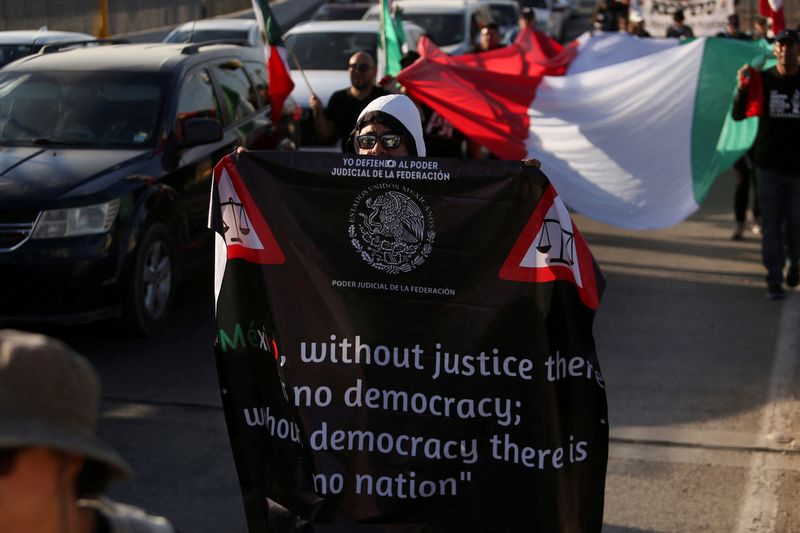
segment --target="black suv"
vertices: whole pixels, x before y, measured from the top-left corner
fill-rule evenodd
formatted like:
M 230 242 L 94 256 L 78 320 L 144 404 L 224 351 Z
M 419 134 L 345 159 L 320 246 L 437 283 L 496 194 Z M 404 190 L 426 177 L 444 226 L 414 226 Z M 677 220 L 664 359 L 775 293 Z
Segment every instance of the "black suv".
M 65 50 L 48 50 L 17 62 L 0 71 L 0 324 L 57 322 L 65 325 L 119 316 L 136 331 L 150 335 L 166 325 L 183 267 L 204 263 L 210 270 L 214 234 L 207 229 L 208 202 L 213 165 L 238 145 L 266 149 L 294 149 L 291 121 L 294 115 L 274 126 L 270 118 L 267 71 L 261 50 L 229 44 L 120 44 Z

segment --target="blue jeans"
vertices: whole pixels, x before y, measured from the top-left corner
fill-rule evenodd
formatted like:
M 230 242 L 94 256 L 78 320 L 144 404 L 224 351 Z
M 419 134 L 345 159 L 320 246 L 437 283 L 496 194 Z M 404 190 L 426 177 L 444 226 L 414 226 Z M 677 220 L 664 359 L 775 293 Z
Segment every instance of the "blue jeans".
M 783 270 L 787 256 L 790 261 L 797 261 L 800 256 L 800 169 L 788 174 L 756 166 L 757 195 L 762 222 L 762 261 L 767 270 L 766 280 L 769 286 L 781 286 L 783 279 Z

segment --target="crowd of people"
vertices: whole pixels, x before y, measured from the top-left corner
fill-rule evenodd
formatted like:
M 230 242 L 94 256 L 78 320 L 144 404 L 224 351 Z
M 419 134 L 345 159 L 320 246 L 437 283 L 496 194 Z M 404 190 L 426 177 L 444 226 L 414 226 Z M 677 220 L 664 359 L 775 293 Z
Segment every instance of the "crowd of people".
M 96 437 L 96 423 L 100 390 L 99 378 L 89 362 L 60 342 L 41 335 L 6 330 L 0 332 L 0 531 L 66 531 L 82 533 L 131 532 L 169 533 L 174 530 L 167 520 L 110 500 L 104 494 L 109 483 L 130 475 L 130 470 L 120 456 Z M 745 119 L 753 103 L 758 110 L 759 130 L 751 152 L 736 163 L 736 227 L 732 238 L 742 239 L 748 191 L 754 175 L 757 193 L 754 215 L 762 228 L 762 257 L 767 273 L 767 297 L 778 300 L 785 296 L 783 286 L 796 287 L 800 282 L 800 152 L 793 149 L 800 129 L 800 38 L 795 30 L 785 30 L 776 35 L 772 46 L 777 65 L 762 72 L 744 64 L 738 73 L 732 113 L 735 120 Z M 318 134 L 323 138 L 336 138 L 345 152 L 369 155 L 458 157 L 469 155 L 463 147 L 466 139 L 437 112 L 401 93 L 392 79 L 384 80 L 384 86 L 376 84 L 376 60 L 367 52 L 358 52 L 349 58 L 350 86 L 334 93 L 325 107 L 315 94 L 309 99 Z M 619 29 L 647 38 L 640 14 L 620 7 L 626 5 L 616 0 L 608 0 L 594 20 L 604 27 L 612 19 Z M 751 33 L 741 32 L 738 17 L 732 15 L 720 37 L 739 39 L 766 38 L 766 20 L 756 17 Z M 496 25 L 484 26 L 474 54 L 504 46 Z M 694 35 L 677 11 L 669 31 L 672 37 L 685 38 Z M 523 10 L 519 29 L 532 27 L 536 17 L 531 10 Z M 418 58 L 411 53 L 402 59 L 405 67 Z M 527 158 L 523 164 L 539 167 L 539 161 Z
M 687 24 L 684 10 L 678 9 L 672 13 L 672 22 L 667 28 L 663 35 L 653 35 L 645 28 L 645 18 L 640 8 L 632 6 L 630 0 L 599 0 L 596 4 L 592 16 L 593 28 L 598 31 L 613 32 L 621 31 L 640 37 L 661 37 L 683 39 L 695 37 L 695 33 L 691 26 Z M 738 14 L 732 14 L 728 17 L 726 29 L 718 33 L 717 37 L 726 37 L 749 40 L 769 39 L 769 26 L 767 18 L 762 16 L 754 16 L 751 29 L 748 33 L 741 30 Z
M 391 75 L 376 82 L 377 62 L 368 52 L 358 52 L 349 58 L 348 67 L 350 86 L 334 92 L 325 107 L 317 95 L 310 95 L 309 106 L 313 113 L 315 133 L 324 143 L 336 139 L 343 150 L 347 150 L 346 144 L 356 119 L 364 108 L 374 100 L 391 93 L 406 93 Z M 495 157 L 479 144 L 469 139 L 438 112 L 421 102 L 415 101 L 421 117 L 424 137 L 430 156 L 480 159 Z M 535 30 L 535 11 L 527 6 L 520 11 L 518 26 L 507 35 L 502 35 L 497 24 L 490 22 L 481 28 L 478 40 L 470 52 L 477 54 L 490 51 L 505 46 L 514 40 L 519 31 L 526 29 Z M 420 55 L 414 51 L 408 51 L 401 60 L 401 65 L 404 69 L 418 59 Z
M 764 80 L 779 80 L 764 87 L 761 97 L 764 102 L 758 137 L 751 151 L 735 163 L 734 216 L 735 222 L 732 240 L 744 239 L 751 193 L 753 189 L 751 233 L 760 235 L 763 227 L 763 261 L 767 270 L 768 298 L 781 299 L 784 294 L 782 286 L 794 287 L 798 285 L 798 260 L 800 253 L 800 194 L 794 190 L 797 170 L 800 165 L 786 141 L 796 135 L 800 109 L 800 87 L 796 79 L 797 60 L 796 31 L 781 32 L 773 42 L 778 66 L 767 71 Z M 374 59 L 364 51 L 351 56 L 348 66 L 351 85 L 333 94 L 326 108 L 314 94 L 310 98 L 317 134 L 324 139 L 335 135 L 346 151 L 355 151 L 345 143 L 354 141 L 353 124 L 372 101 L 403 89 L 389 76 L 376 85 L 377 66 Z M 420 102 L 415 102 L 421 121 L 421 131 L 430 156 L 449 157 L 494 158 L 493 154 L 461 133 L 436 111 Z M 600 0 L 593 16 L 595 27 L 603 31 L 624 31 L 642 38 L 652 37 L 645 27 L 644 17 L 638 9 L 631 9 L 628 0 Z M 484 25 L 472 53 L 483 53 L 508 45 L 520 30 L 535 29 L 535 12 L 529 7 L 521 11 L 518 28 L 503 38 L 496 24 Z M 768 39 L 768 25 L 765 17 L 754 17 L 751 31 L 742 32 L 737 14 L 728 16 L 726 29 L 718 33 L 717 37 L 746 40 Z M 664 37 L 682 39 L 695 37 L 692 28 L 686 24 L 683 11 L 677 9 Z M 749 86 L 741 80 L 747 79 L 752 69 L 741 71 L 733 116 L 737 119 L 744 118 L 742 106 Z M 403 58 L 402 67 L 412 64 L 419 56 L 414 51 Z M 781 99 L 787 109 L 779 106 L 776 99 Z M 788 258 L 786 275 L 781 271 Z M 377 142 L 372 145 L 381 148 L 382 144 Z

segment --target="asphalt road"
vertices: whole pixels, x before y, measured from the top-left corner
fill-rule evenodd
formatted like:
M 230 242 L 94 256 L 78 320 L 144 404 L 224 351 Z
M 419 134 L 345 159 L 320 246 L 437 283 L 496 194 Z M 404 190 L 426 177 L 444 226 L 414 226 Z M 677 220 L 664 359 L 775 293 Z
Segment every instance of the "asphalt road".
M 607 286 L 594 326 L 597 348 L 607 386 L 611 440 L 605 507 L 605 532 L 800 532 L 800 449 L 800 411 L 798 359 L 800 352 L 800 293 L 794 292 L 782 303 L 765 299 L 757 239 L 750 235 L 744 242 L 730 241 L 733 176 L 725 173 L 717 181 L 701 210 L 688 220 L 669 229 L 645 232 L 620 230 L 576 215 L 575 219 L 606 275 Z M 210 277 L 195 276 L 184 285 L 173 329 L 157 338 L 129 340 L 110 329 L 96 326 L 52 331 L 89 356 L 105 381 L 101 435 L 129 460 L 137 473 L 136 479 L 116 485 L 111 495 L 170 517 L 183 532 L 245 532 L 242 508 L 220 406 L 213 354 L 212 290 Z
M 733 176 L 721 175 L 699 212 L 685 222 L 668 229 L 645 232 L 625 231 L 575 216 L 608 281 L 594 327 L 598 353 L 607 386 L 611 440 L 605 507 L 605 532 L 800 532 L 800 368 L 800 293 L 794 292 L 783 302 L 766 301 L 757 239 L 731 242 Z M 100 434 L 129 460 L 138 477 L 112 487 L 112 496 L 169 517 L 183 533 L 236 533 L 245 531 L 243 511 L 220 404 L 213 350 L 214 329 L 210 275 L 195 275 L 183 285 L 173 327 L 163 335 L 147 339 L 128 339 L 105 325 L 49 330 L 87 355 L 98 368 L 104 383 Z
M 745 242 L 731 242 L 733 176 L 727 173 L 719 178 L 701 210 L 687 221 L 667 230 L 630 233 L 577 217 L 577 221 L 607 277 L 608 286 L 595 322 L 595 336 L 607 386 L 611 438 L 605 513 L 607 532 L 783 532 L 800 531 L 800 509 L 796 502 L 800 481 L 800 410 L 798 360 L 800 356 L 800 294 L 793 292 L 785 302 L 767 301 L 757 239 L 751 235 Z

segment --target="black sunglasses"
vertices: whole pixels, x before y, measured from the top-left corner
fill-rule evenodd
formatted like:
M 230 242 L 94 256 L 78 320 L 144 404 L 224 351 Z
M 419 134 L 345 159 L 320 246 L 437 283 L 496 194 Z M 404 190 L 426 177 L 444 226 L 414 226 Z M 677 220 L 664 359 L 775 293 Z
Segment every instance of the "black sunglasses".
M 350 63 L 352 64 L 348 64 L 348 69 L 351 70 L 356 70 L 359 72 L 364 72 L 368 71 L 368 70 L 373 67 L 369 64 L 365 63 Z
M 388 150 L 396 148 L 401 144 L 402 136 L 398 134 L 384 134 L 379 137 L 374 134 L 363 134 L 356 137 L 358 147 L 362 149 L 372 149 L 379 140 L 384 148 Z
M 0 475 L 6 475 L 10 473 L 13 469 L 17 455 L 21 449 L 17 448 L 0 448 Z

